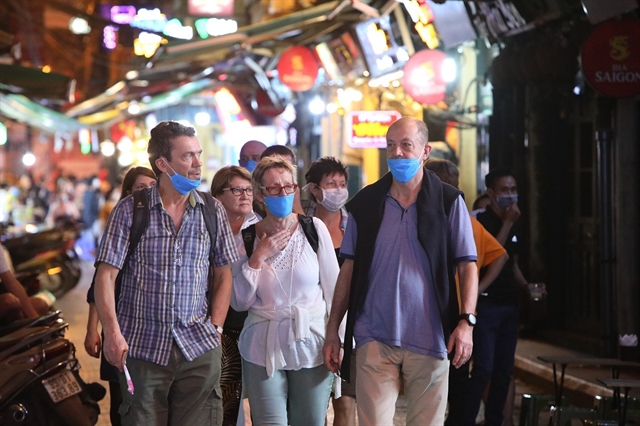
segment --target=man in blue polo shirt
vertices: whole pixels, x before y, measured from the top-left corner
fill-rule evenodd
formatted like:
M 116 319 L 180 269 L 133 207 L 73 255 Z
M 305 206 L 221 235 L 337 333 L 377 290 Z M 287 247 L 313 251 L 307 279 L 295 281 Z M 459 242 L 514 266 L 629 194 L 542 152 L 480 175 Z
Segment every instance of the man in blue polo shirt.
M 387 157 L 391 173 L 360 191 L 348 205 L 349 219 L 341 248 L 341 255 L 345 260 L 338 279 L 323 352 L 326 365 L 336 373 L 340 367 L 344 379 L 349 380 L 350 344 L 345 347 L 343 360 L 340 355 L 339 324 L 348 309 L 346 342 L 355 337 L 357 348 L 357 373 L 358 417 L 361 425 L 392 424 L 402 374 L 407 402 L 407 424 L 444 424 L 447 399 L 449 362 L 446 355 L 451 353 L 453 366 L 458 367 L 468 361 L 472 351 L 472 331 L 477 291 L 476 250 L 469 218 L 461 193 L 453 187 L 442 183 L 436 175 L 421 166 L 431 151 L 426 124 L 416 119 L 405 117 L 391 125 L 387 133 Z M 460 276 L 461 300 L 456 299 L 455 268 Z

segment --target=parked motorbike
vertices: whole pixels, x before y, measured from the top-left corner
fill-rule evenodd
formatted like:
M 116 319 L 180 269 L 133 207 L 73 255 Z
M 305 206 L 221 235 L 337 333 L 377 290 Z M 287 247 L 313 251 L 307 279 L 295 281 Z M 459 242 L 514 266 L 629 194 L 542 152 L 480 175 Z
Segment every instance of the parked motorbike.
M 0 419 L 0 424 L 8 426 L 91 426 L 96 424 L 100 410 L 97 402 L 103 398 L 106 392 L 103 386 L 97 383 L 86 384 L 79 375 L 80 366 L 75 356 L 75 345 L 63 336 L 68 325 L 61 317 L 60 310 L 34 320 L 30 319 L 20 320 L 0 329 Z
M 55 297 L 59 297 L 77 285 L 81 275 L 80 260 L 75 248 L 75 242 L 79 238 L 80 226 L 71 222 L 66 222 L 55 228 L 33 233 L 25 233 L 19 236 L 5 237 L 2 243 L 8 252 L 17 278 L 24 284 L 28 293 L 32 295 L 41 290 L 49 290 Z

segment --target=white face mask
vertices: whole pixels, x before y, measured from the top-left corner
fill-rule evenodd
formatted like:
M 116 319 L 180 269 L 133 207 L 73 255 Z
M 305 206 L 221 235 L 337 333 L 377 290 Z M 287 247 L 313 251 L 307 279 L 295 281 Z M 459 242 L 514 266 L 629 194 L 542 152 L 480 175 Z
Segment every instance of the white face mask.
M 318 204 L 322 205 L 325 209 L 331 212 L 337 211 L 344 205 L 347 200 L 349 196 L 348 190 L 344 188 L 323 189 L 318 186 L 322 190 L 323 194 L 323 200 L 318 202 Z

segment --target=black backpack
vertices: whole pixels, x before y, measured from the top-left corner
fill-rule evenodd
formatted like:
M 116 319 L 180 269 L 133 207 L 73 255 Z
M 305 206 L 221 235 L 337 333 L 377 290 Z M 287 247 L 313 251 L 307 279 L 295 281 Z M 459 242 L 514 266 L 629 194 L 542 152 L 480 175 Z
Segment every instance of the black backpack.
M 149 224 L 150 213 L 148 191 L 147 189 L 144 189 L 133 192 L 133 215 L 132 224 L 130 230 L 130 236 L 129 247 L 122 267 L 116 279 L 115 293 L 116 306 L 119 295 L 122 276 L 125 269 L 131 256 L 135 251 Z M 217 226 L 216 216 L 217 208 L 213 198 L 210 193 L 206 193 L 201 191 L 196 191 L 204 201 L 203 212 L 203 216 L 211 241 L 211 249 L 209 255 L 210 264 L 213 264 L 213 248 L 216 240 Z M 87 303 L 95 303 L 94 286 L 95 288 L 96 269 L 87 296 Z
M 315 253 L 317 253 L 319 244 L 317 231 L 311 217 L 299 214 L 298 216 L 298 220 L 308 241 Z M 247 256 L 251 257 L 253 251 L 256 234 L 255 225 L 251 225 L 241 231 Z

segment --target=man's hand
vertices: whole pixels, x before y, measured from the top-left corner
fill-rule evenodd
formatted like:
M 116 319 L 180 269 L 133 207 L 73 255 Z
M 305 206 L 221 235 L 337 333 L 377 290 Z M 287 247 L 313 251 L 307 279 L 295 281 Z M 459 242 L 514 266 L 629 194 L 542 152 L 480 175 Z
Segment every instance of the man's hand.
M 124 371 L 123 362 L 123 354 L 129 351 L 129 347 L 126 341 L 119 331 L 109 335 L 105 334 L 103 350 L 105 358 L 108 362 L 118 368 L 119 371 Z
M 85 349 L 90 356 L 98 359 L 101 351 L 101 339 L 99 334 L 96 329 L 92 330 L 88 329 L 85 337 L 84 344 Z
M 323 353 L 324 362 L 328 369 L 334 373 L 338 374 L 341 365 L 342 357 L 342 351 L 340 339 L 338 333 L 336 332 L 331 333 L 327 331 L 327 333 L 323 347 L 322 351 Z
M 451 353 L 455 349 L 454 356 L 451 363 L 457 368 L 468 362 L 472 354 L 473 346 L 473 328 L 465 321 L 460 321 L 450 337 L 447 348 L 447 353 Z
M 515 223 L 520 217 L 521 213 L 517 204 L 518 203 L 513 203 L 505 210 L 502 219 L 511 223 Z

